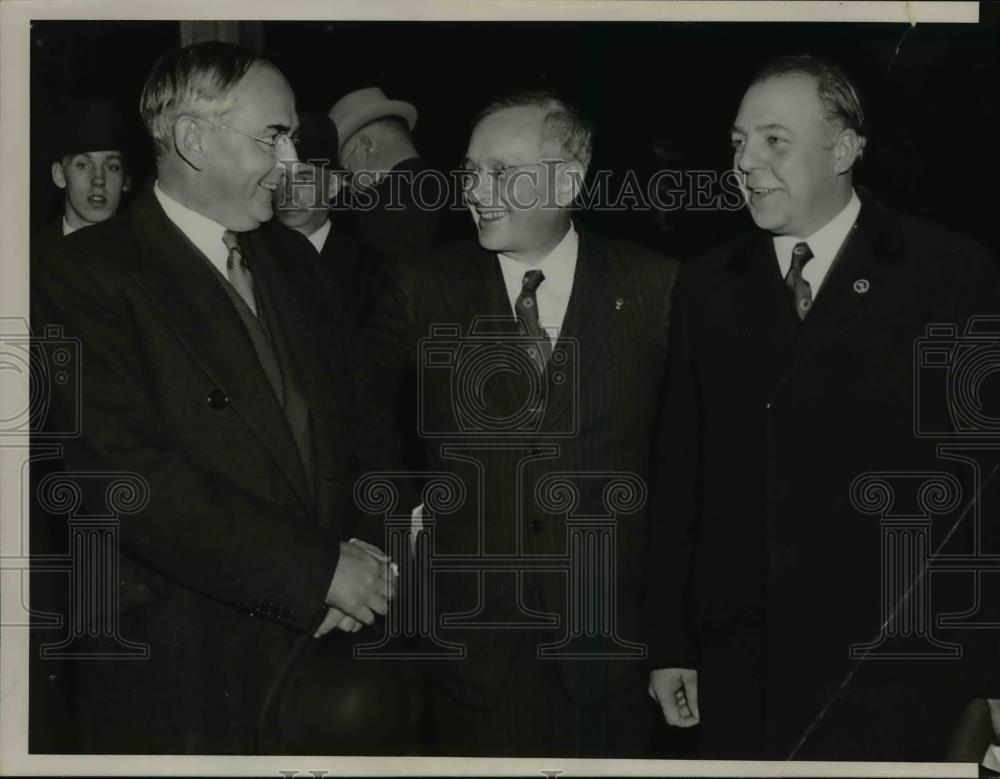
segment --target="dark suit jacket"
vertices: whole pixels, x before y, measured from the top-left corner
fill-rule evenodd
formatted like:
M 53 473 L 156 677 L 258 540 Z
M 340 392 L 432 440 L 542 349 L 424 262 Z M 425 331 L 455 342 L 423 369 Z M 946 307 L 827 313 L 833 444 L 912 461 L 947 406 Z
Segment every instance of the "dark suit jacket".
M 32 257 L 34 332 L 51 322 L 62 326 L 67 337 L 80 339 L 82 375 L 79 384 L 82 434 L 65 445 L 65 462 L 74 470 L 135 473 L 149 486 L 148 506 L 121 520 L 121 634 L 125 639 L 150 645 L 150 657 L 145 661 L 109 659 L 81 661 L 78 667 L 85 733 L 82 751 L 208 753 L 253 753 L 257 748 L 257 724 L 269 689 L 296 639 L 314 628 L 338 560 L 340 541 L 353 534 L 352 470 L 365 455 L 354 425 L 365 425 L 356 409 L 343 345 L 328 336 L 294 288 L 252 235 L 243 243 L 259 295 L 270 295 L 273 335 L 286 343 L 284 370 L 294 372 L 311 414 L 315 487 L 311 489 L 285 415 L 263 371 L 245 326 L 208 262 L 166 217 L 149 188 L 126 215 L 70 236 L 55 250 Z M 54 386 L 56 410 L 67 416 L 75 400 L 71 387 Z M 107 510 L 100 480 L 84 494 L 90 511 Z
M 399 162 L 386 178 L 370 191 L 355 194 L 353 234 L 364 251 L 374 253 L 375 257 L 391 264 L 418 262 L 435 246 L 441 221 L 442 211 L 452 202 L 447 187 L 450 182 L 419 156 Z M 437 204 L 437 208 L 423 207 Z
M 636 649 L 646 537 L 645 482 L 658 385 L 665 360 L 670 295 L 677 264 L 634 245 L 605 240 L 583 232 L 572 292 L 560 338 L 549 364 L 543 401 L 533 400 L 531 375 L 508 361 L 510 344 L 519 338 L 496 255 L 474 244 L 460 243 L 434 255 L 427 266 L 405 276 L 393 297 L 373 315 L 368 332 L 390 388 L 406 365 L 417 368 L 417 418 L 427 469 L 454 475 L 464 487 L 457 506 L 441 509 L 433 518 L 434 561 L 469 557 L 470 571 L 438 573 L 430 618 L 441 639 L 466 645 L 466 659 L 445 662 L 436 668 L 436 678 L 467 706 L 494 707 L 517 663 L 535 661 L 534 645 L 564 639 L 579 622 L 567 606 L 566 571 L 478 572 L 475 554 L 508 555 L 528 565 L 539 558 L 568 555 L 567 516 L 609 515 L 608 502 L 619 507 L 611 566 L 615 590 L 602 590 L 600 574 L 589 568 L 579 580 L 585 591 L 613 603 L 616 638 L 577 641 L 571 648 L 586 657 L 557 660 L 569 695 L 580 705 L 592 705 L 626 676 L 633 682 L 639 665 Z M 635 499 L 603 492 L 614 474 L 624 478 Z M 555 481 L 564 472 L 568 493 L 560 493 Z M 432 327 L 451 325 L 453 330 L 430 337 Z M 570 492 L 578 502 L 557 505 Z M 503 627 L 472 628 L 468 623 Z M 602 651 L 620 656 L 598 657 Z
M 798 756 L 831 759 L 931 759 L 941 755 L 952 721 L 971 694 L 961 683 L 968 667 L 957 661 L 867 661 L 859 667 L 848 659 L 849 645 L 871 642 L 879 635 L 882 545 L 879 519 L 852 508 L 850 489 L 854 478 L 867 471 L 962 471 L 934 454 L 935 441 L 914 436 L 914 386 L 921 379 L 926 390 L 936 379 L 914 374 L 915 343 L 930 322 L 958 322 L 960 331 L 970 314 L 1000 314 L 1000 286 L 996 264 L 983 248 L 952 232 L 885 210 L 866 194 L 858 221 L 801 325 L 779 272 L 770 234 L 745 235 L 683 269 L 676 289 L 670 363 L 658 441 L 655 553 L 666 555 L 662 567 L 650 571 L 650 638 L 652 667 L 698 667 L 703 738 L 708 755 L 785 759 L 808 732 Z M 971 608 L 971 581 L 958 574 L 957 601 L 934 600 L 934 613 Z M 945 550 L 967 552 L 968 526 L 961 527 Z M 954 517 L 936 518 L 930 543 L 940 543 Z M 942 595 L 957 578 L 935 576 L 935 595 Z M 941 701 L 942 690 L 951 690 L 957 699 Z M 964 632 L 966 647 L 973 643 L 976 631 Z
M 31 236 L 31 252 L 46 251 L 50 250 L 59 244 L 66 237 L 63 233 L 62 223 L 63 219 L 61 212 L 57 217 L 49 222 Z
M 337 328 L 348 328 L 352 333 L 369 313 L 373 302 L 387 283 L 389 259 L 374 250 L 363 248 L 356 239 L 346 234 L 333 225 L 319 253 L 304 235 L 273 220 L 261 226 L 260 235 L 271 254 L 301 290 L 303 295 Z

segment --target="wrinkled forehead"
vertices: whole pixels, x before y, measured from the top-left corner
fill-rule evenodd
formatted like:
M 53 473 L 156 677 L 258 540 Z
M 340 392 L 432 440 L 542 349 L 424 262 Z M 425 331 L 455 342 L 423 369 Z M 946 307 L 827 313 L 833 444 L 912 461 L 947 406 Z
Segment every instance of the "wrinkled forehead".
M 536 161 L 542 151 L 545 110 L 533 107 L 520 107 L 500 111 L 484 117 L 473 129 L 466 156 L 468 161 L 483 164 L 498 162 Z
M 288 130 L 296 130 L 298 123 L 295 108 L 294 93 L 284 76 L 275 67 L 262 63 L 256 63 L 244 76 L 220 101 L 225 115 L 230 119 L 244 119 L 251 122 L 260 129 L 271 127 Z

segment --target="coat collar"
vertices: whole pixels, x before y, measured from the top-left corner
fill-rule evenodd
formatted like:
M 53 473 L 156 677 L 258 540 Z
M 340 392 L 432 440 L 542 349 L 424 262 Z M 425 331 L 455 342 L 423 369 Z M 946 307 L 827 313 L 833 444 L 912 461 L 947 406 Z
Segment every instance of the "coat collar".
M 566 412 L 578 408 L 571 400 L 602 361 L 598 359 L 616 319 L 616 313 L 621 306 L 623 267 L 609 254 L 606 242 L 577 226 L 580 238 L 572 291 L 563 324 L 546 373 L 544 429 L 553 431 Z M 478 327 L 478 334 L 517 338 L 520 331 L 512 312 L 496 254 L 477 245 L 470 250 L 470 259 L 452 266 L 445 303 L 454 321 L 462 324 L 466 336 L 475 322 Z M 524 405 L 527 382 L 513 371 L 497 373 L 488 390 L 501 413 L 509 416 Z M 558 424 L 559 430 L 574 431 L 577 426 L 573 422 Z
M 849 233 L 806 319 L 799 322 L 780 274 L 770 234 L 760 231 L 739 241 L 728 262 L 727 269 L 735 283 L 737 316 L 756 342 L 766 345 L 769 351 L 779 356 L 789 371 L 835 341 L 865 318 L 891 286 L 893 274 L 906 262 L 905 247 L 898 216 L 884 208 L 864 189 L 859 189 L 862 206 L 857 221 Z

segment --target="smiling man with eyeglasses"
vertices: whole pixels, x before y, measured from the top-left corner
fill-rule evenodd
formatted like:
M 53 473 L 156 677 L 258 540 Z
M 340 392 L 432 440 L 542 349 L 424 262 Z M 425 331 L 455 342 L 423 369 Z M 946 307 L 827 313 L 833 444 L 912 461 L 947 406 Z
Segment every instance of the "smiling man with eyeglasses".
M 495 100 L 477 116 L 465 154 L 463 186 L 478 238 L 433 252 L 424 266 L 401 268 L 398 284 L 370 317 L 369 332 L 377 363 L 388 370 L 380 386 L 395 387 L 412 371 L 418 376 L 420 450 L 431 473 L 453 473 L 469 497 L 454 512 L 414 516 L 414 529 L 442 559 L 462 560 L 466 571 L 433 571 L 434 592 L 422 603 L 439 639 L 464 648 L 464 657 L 423 664 L 432 676 L 428 691 L 432 754 L 476 756 L 651 757 L 658 710 L 647 697 L 638 636 L 648 521 L 642 499 L 618 511 L 606 498 L 621 483 L 644 493 L 657 389 L 665 365 L 670 296 L 678 264 L 634 244 L 604 239 L 575 224 L 574 200 L 591 160 L 591 128 L 580 112 L 554 93 L 533 90 Z M 575 537 L 577 516 L 600 522 L 611 513 L 612 534 L 593 547 Z M 578 561 L 570 577 L 539 562 L 566 560 L 583 548 L 596 554 Z M 555 505 L 553 485 L 567 498 L 562 508 Z
M 212 41 L 169 52 L 157 62 L 143 90 L 140 110 L 157 150 L 157 177 L 125 216 L 70 236 L 56 250 L 32 256 L 33 312 L 37 333 L 53 324 L 78 341 L 85 372 L 76 397 L 68 386 L 53 388 L 57 409 L 81 408 L 81 435 L 65 447 L 66 465 L 74 471 L 128 473 L 146 486 L 149 503 L 120 523 L 120 571 L 113 577 L 115 613 L 92 604 L 103 625 L 116 620 L 116 633 L 85 645 L 101 655 L 77 666 L 76 739 L 83 753 L 238 753 L 393 749 L 379 739 L 393 724 L 395 685 L 388 692 L 365 692 L 381 678 L 369 665 L 356 668 L 342 642 L 330 641 L 385 614 L 396 589 L 390 561 L 355 527 L 351 487 L 363 458 L 361 436 L 376 452 L 378 428 L 341 374 L 348 361 L 344 335 L 324 326 L 254 230 L 273 215 L 272 196 L 296 155 L 291 139 L 299 125 L 292 91 L 281 72 L 253 52 Z M 105 491 L 100 485 L 85 495 L 88 511 L 106 514 Z M 363 705 L 337 720 L 336 693 Z M 284 700 L 304 689 L 322 712 Z M 305 744 L 306 734 L 323 739 L 321 748 Z M 137 644 L 149 652 L 143 660 L 134 657 Z M 388 705 L 368 714 L 364 705 Z

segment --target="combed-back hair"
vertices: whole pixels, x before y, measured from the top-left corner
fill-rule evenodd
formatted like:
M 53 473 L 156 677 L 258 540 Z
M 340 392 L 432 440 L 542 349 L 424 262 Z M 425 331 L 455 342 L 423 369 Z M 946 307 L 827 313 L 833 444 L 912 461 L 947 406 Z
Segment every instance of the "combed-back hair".
M 776 77 L 790 75 L 809 75 L 815 80 L 817 92 L 827 122 L 839 128 L 854 130 L 862 140 L 862 150 L 867 136 L 867 128 L 863 105 L 856 85 L 843 69 L 831 62 L 811 54 L 798 54 L 779 58 L 767 64 L 754 77 L 751 86 Z
M 512 93 L 492 101 L 474 119 L 474 126 L 487 116 L 509 109 L 529 107 L 539 108 L 546 111 L 543 122 L 542 146 L 545 154 L 554 154 L 563 159 L 579 162 L 587 170 L 592 156 L 592 127 L 577 108 L 569 104 L 554 91 L 546 90 L 526 90 Z
M 169 51 L 158 60 L 146 81 L 140 100 L 140 112 L 146 127 L 155 145 L 158 157 L 168 153 L 172 149 L 174 124 L 179 116 L 186 113 L 222 113 L 229 107 L 227 101 L 232 90 L 254 66 L 271 64 L 266 60 L 252 51 L 233 44 L 216 41 L 208 41 Z

